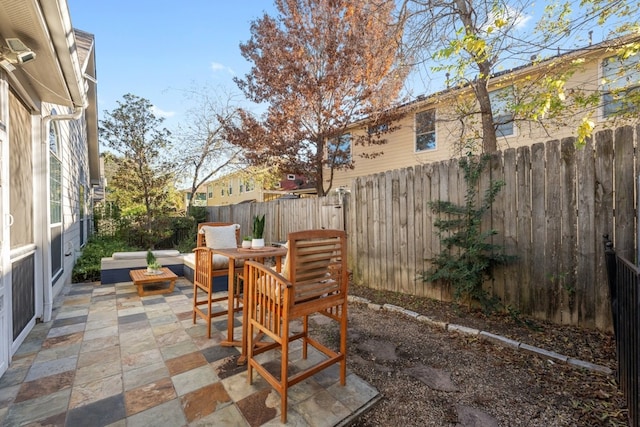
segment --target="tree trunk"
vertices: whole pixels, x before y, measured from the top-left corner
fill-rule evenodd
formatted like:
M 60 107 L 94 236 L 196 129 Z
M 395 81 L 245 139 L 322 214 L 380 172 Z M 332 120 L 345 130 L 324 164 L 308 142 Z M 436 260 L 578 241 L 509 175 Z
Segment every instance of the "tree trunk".
M 495 129 L 491 103 L 487 86 L 487 78 L 478 78 L 476 85 L 476 94 L 479 104 L 481 116 L 482 132 L 483 152 L 488 153 L 497 151 L 497 146 L 496 129 Z M 482 74 L 488 76 L 483 68 L 490 69 L 487 63 L 483 66 L 479 64 L 480 68 Z

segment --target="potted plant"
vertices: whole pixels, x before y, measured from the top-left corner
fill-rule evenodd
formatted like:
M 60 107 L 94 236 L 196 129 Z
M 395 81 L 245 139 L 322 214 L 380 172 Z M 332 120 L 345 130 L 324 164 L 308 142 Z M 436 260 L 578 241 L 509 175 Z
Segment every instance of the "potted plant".
M 162 266 L 157 260 L 155 256 L 151 250 L 149 249 L 147 252 L 146 258 L 147 266 L 147 273 L 150 274 L 159 274 L 162 267 Z
M 244 236 L 242 243 L 242 248 L 251 248 L 252 244 L 252 236 L 250 235 L 246 236 Z
M 264 213 L 261 217 L 257 215 L 253 217 L 253 229 L 251 247 L 254 248 L 263 248 L 265 245 L 263 236 L 264 232 L 265 220 L 265 216 Z

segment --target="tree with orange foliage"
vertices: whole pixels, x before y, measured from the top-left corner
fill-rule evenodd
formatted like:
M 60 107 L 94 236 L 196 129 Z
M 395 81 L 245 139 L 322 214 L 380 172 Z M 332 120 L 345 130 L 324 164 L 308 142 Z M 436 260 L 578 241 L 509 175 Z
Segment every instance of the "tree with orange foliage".
M 303 174 L 314 182 L 319 196 L 325 195 L 332 187 L 334 169 L 352 168 L 355 161 L 351 154 L 351 144 L 385 144 L 384 134 L 392 130 L 399 116 L 399 96 L 408 72 L 402 57 L 402 30 L 394 24 L 393 14 L 394 2 L 375 0 L 275 0 L 278 13 L 277 18 L 265 14 L 251 24 L 251 40 L 240 45 L 242 55 L 253 64 L 250 73 L 234 80 L 249 100 L 267 106 L 266 112 L 258 118 L 245 109 L 240 110 L 241 124 L 229 124 L 227 130 L 230 141 L 244 148 L 252 163 L 276 165 L 282 172 Z M 371 131 L 364 135 L 348 135 L 348 125 L 367 119 Z

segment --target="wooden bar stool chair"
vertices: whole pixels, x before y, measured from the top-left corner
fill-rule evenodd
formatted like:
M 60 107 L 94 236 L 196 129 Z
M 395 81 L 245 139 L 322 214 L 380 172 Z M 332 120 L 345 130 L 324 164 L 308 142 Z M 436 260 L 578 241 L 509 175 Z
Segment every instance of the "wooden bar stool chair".
M 285 423 L 287 416 L 287 389 L 335 363 L 340 363 L 340 383 L 344 386 L 346 377 L 347 296 L 348 276 L 346 260 L 346 241 L 345 232 L 341 230 L 307 230 L 288 234 L 288 253 L 282 275 L 263 264 L 251 261 L 245 263 L 246 292 L 248 317 L 248 382 L 252 382 L 252 370 L 256 370 L 281 396 L 281 422 Z M 319 313 L 339 322 L 340 334 L 338 350 L 331 349 L 310 336 L 308 316 Z M 289 369 L 289 344 L 296 339 L 302 339 L 302 358 L 307 359 L 307 348 L 310 344 L 325 356 L 320 362 L 292 375 Z M 267 351 L 281 350 L 281 361 L 280 372 L 271 372 L 256 356 Z M 302 318 L 303 330 L 299 333 L 290 333 L 289 322 L 297 318 Z M 257 336 L 264 336 L 274 342 L 259 342 Z
M 211 321 L 213 317 L 227 315 L 227 310 L 212 313 L 212 304 L 219 302 L 228 301 L 228 294 L 214 297 L 214 279 L 220 277 L 227 278 L 229 269 L 229 260 L 226 256 L 212 254 L 212 249 L 237 248 L 240 241 L 240 226 L 237 224 L 217 222 L 207 222 L 198 224 L 197 246 L 194 250 L 195 256 L 193 310 L 193 323 L 196 324 L 196 316 L 203 318 L 207 323 L 207 336 L 211 339 Z M 234 291 L 234 312 L 241 311 L 240 289 L 236 285 Z M 240 261 L 235 267 L 244 265 Z

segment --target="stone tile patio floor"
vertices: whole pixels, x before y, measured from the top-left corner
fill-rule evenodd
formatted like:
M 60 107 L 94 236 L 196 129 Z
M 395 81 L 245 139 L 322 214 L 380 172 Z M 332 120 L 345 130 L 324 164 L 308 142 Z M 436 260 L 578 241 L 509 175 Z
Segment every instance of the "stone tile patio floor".
M 0 419 L 3 426 L 238 426 L 280 425 L 280 397 L 255 371 L 253 385 L 248 385 L 245 366 L 237 366 L 238 349 L 218 345 L 226 337 L 226 316 L 213 321 L 212 339 L 207 338 L 205 321 L 192 322 L 192 305 L 193 287 L 187 280 L 179 278 L 172 294 L 139 297 L 131 281 L 104 286 L 97 283 L 67 285 L 56 299 L 52 322 L 37 324 L 15 354 L 10 367 L 0 379 Z M 353 373 L 348 373 L 346 387 L 339 386 L 337 367 L 333 366 L 292 387 L 289 394 L 288 425 L 305 426 L 323 426 L 346 425 L 379 397 L 378 391 Z M 240 333 L 241 322 L 236 318 L 236 332 Z M 295 362 L 299 367 L 308 362 L 300 359 Z M 301 353 L 292 351 L 292 357 Z M 310 358 L 319 356 L 310 352 Z

